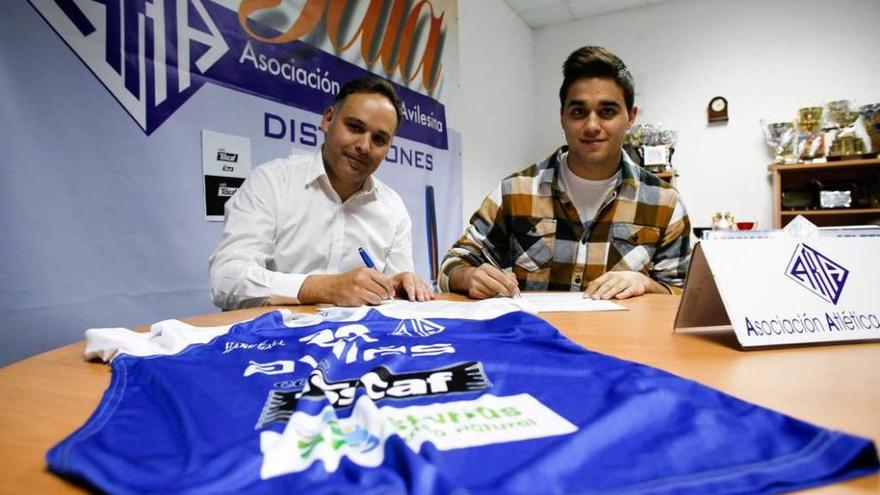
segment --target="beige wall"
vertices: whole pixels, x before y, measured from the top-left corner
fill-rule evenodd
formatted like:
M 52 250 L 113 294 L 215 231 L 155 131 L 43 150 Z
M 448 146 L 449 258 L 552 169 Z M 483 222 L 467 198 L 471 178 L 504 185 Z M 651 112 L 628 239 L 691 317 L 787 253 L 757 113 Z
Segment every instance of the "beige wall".
M 462 134 L 463 191 L 463 221 L 466 222 L 488 192 L 505 176 L 528 165 L 533 160 L 534 110 L 532 99 L 534 92 L 533 34 L 526 24 L 501 0 L 459 0 L 460 92 L 452 126 Z
M 766 167 L 773 157 L 762 136 L 758 121 L 792 121 L 799 107 L 818 105 L 837 99 L 853 99 L 860 104 L 880 102 L 880 67 L 878 63 L 880 0 L 676 0 L 542 29 L 534 31 L 534 150 L 542 155 L 560 144 L 557 91 L 561 80 L 559 66 L 568 52 L 589 43 L 605 46 L 618 54 L 631 69 L 637 86 L 636 103 L 640 108 L 638 122 L 660 123 L 680 131 L 673 162 L 680 173 L 678 185 L 695 226 L 709 225 L 713 211 L 731 211 L 739 220 L 756 219 L 764 228 L 772 225 L 771 186 Z M 706 108 L 710 99 L 718 94 L 728 98 L 730 121 L 725 125 L 707 125 Z

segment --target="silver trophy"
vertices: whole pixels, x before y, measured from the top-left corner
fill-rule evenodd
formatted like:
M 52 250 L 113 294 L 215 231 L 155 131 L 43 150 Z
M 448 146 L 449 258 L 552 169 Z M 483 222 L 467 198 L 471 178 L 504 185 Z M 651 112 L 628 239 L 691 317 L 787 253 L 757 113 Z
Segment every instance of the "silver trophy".
M 658 138 L 659 144 L 665 146 L 672 147 L 676 144 L 677 138 L 677 131 L 670 129 L 664 129 L 659 132 Z
M 796 161 L 795 148 L 797 133 L 793 122 L 783 122 L 767 123 L 761 119 L 761 125 L 764 136 L 767 143 L 772 148 L 774 155 L 774 163 L 792 163 Z
M 635 126 L 630 130 L 625 139 L 626 144 L 637 150 L 643 165 L 649 171 L 655 173 L 672 171 L 671 158 L 677 138 L 677 131 L 663 128 L 660 124 L 640 124 Z

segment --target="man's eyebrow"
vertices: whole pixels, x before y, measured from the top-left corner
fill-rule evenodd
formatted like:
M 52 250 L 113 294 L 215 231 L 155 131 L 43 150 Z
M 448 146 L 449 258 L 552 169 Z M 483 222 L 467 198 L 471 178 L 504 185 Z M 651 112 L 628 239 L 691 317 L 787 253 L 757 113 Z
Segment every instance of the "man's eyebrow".
M 621 108 L 621 105 L 617 101 L 613 100 L 599 100 L 599 106 L 604 107 L 610 107 Z M 587 105 L 585 101 L 580 99 L 571 99 L 566 105 L 566 107 L 571 107 L 575 106 L 580 107 L 586 107 Z
M 365 122 L 360 119 L 356 117 L 350 116 L 348 116 L 344 118 L 344 122 L 348 124 L 353 124 L 358 125 L 365 126 Z
M 357 125 L 369 130 L 369 129 L 365 122 L 357 117 L 352 116 L 348 116 L 344 118 L 344 123 L 352 125 Z M 386 140 L 390 140 L 392 135 L 387 132 L 383 130 L 377 130 L 372 133 Z

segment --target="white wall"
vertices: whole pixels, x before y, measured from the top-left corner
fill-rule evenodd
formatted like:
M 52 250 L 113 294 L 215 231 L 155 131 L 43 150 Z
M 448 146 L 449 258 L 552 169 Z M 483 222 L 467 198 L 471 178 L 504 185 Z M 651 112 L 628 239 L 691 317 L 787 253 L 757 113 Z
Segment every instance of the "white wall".
M 533 68 L 532 31 L 502 0 L 459 0 L 460 91 L 458 101 L 462 105 L 457 110 L 453 126 L 462 133 L 463 189 L 463 222 L 467 221 L 489 191 L 504 177 L 525 167 L 536 159 L 533 155 L 534 108 L 531 96 L 535 93 Z
M 878 63 L 880 0 L 677 0 L 537 30 L 534 34 L 535 114 L 535 151 L 544 155 L 563 142 L 558 120 L 558 90 L 561 79 L 560 65 L 569 52 L 583 45 L 602 45 L 621 56 L 635 77 L 636 103 L 640 108 L 638 122 L 657 123 L 680 130 L 673 162 L 680 173 L 677 183 L 695 226 L 709 225 L 713 211 L 731 211 L 740 220 L 757 219 L 764 228 L 772 225 L 772 190 L 766 167 L 773 157 L 762 136 L 758 121 L 792 121 L 799 107 L 818 105 L 837 99 L 854 99 L 857 104 L 880 102 L 880 67 Z M 706 108 L 710 99 L 718 94 L 728 98 L 730 122 L 708 126 Z M 462 54 L 470 48 L 463 38 Z

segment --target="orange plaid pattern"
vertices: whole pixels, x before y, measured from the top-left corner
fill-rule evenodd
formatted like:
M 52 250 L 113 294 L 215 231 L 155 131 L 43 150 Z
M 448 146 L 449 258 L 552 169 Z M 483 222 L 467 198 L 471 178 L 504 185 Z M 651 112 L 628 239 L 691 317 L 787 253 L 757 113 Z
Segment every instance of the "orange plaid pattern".
M 640 271 L 667 287 L 672 293 L 678 293 L 683 284 L 690 256 L 690 226 L 688 216 L 676 190 L 668 184 L 633 163 L 622 153 L 620 182 L 605 200 L 594 219 L 582 221 L 568 195 L 560 186 L 558 175 L 560 157 L 568 148 L 562 147 L 544 161 L 505 178 L 485 200 L 472 217 L 462 237 L 453 245 L 441 263 L 438 285 L 442 291 L 449 291 L 449 275 L 457 268 L 484 260 L 488 254 L 503 268 L 512 268 L 522 290 L 551 291 L 583 291 L 589 282 L 608 271 Z

